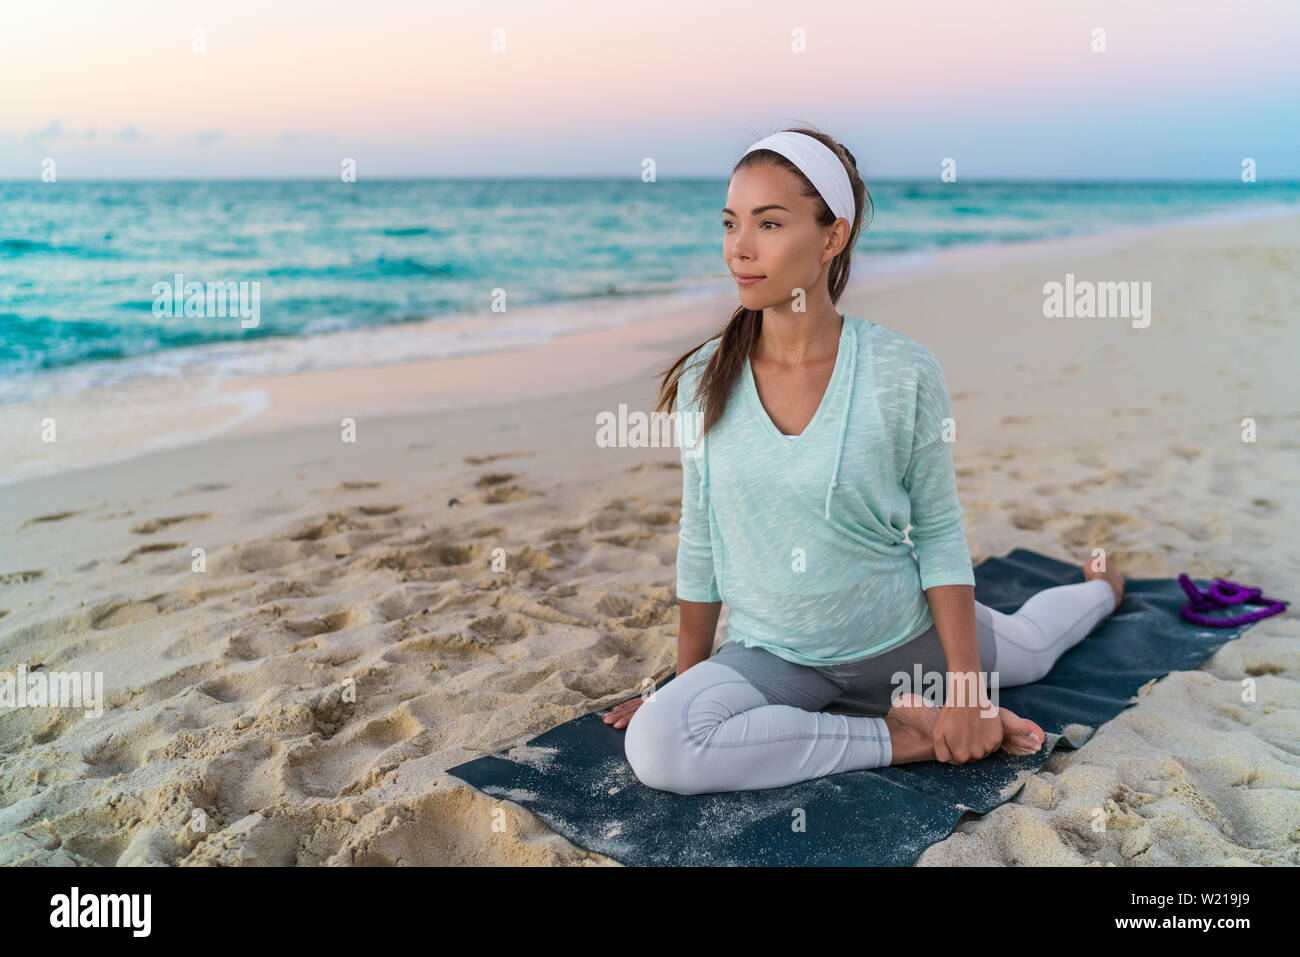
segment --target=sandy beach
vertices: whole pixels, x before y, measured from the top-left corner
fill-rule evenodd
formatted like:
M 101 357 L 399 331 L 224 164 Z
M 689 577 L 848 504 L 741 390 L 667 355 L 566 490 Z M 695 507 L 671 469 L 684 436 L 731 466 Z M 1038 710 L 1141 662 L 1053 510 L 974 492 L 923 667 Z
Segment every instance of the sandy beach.
M 0 431 L 12 453 L 0 489 L 0 669 L 103 672 L 103 715 L 28 707 L 0 713 L 0 864 L 463 864 L 616 865 L 567 841 L 516 805 L 480 794 L 444 771 L 635 695 L 642 680 L 670 675 L 677 655 L 674 571 L 682 478 L 676 448 L 600 448 L 596 415 L 654 408 L 658 371 L 720 329 L 735 302 L 724 282 L 715 297 L 625 305 L 633 320 L 602 328 L 595 303 L 590 328 L 514 352 L 288 375 L 144 381 L 0 409 Z M 954 454 L 973 561 L 1022 547 L 1081 563 L 1099 546 L 1131 577 L 1229 577 L 1293 602 L 1300 598 L 1300 323 L 1300 215 L 1171 227 L 945 254 L 929 268 L 857 279 L 839 307 L 927 344 L 941 361 L 958 425 Z M 1011 800 L 925 851 L 917 865 L 1300 865 L 1300 616 L 1295 605 L 1226 645 L 1200 669 L 1168 675 L 1075 752 L 1056 752 Z M 1043 317 L 1043 284 L 1067 278 L 1152 283 L 1151 321 Z M 45 415 L 59 422 L 53 447 L 33 440 Z M 491 830 L 493 808 L 507 808 L 507 831 Z M 1243 680 L 1254 679 L 1257 700 L 1242 701 Z

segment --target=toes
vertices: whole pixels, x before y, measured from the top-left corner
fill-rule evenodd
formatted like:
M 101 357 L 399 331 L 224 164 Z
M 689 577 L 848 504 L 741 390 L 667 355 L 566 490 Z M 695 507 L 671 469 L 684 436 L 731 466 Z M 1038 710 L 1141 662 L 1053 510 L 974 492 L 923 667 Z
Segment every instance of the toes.
M 1031 754 L 1038 751 L 1045 740 L 1045 733 L 1037 724 L 1027 719 L 1016 717 L 1009 724 L 1003 741 L 1007 749 L 1017 754 Z
M 1017 755 L 1026 755 L 1033 754 L 1039 751 L 1041 747 L 1041 742 L 1031 736 L 1025 735 L 1018 735 L 1007 739 L 1003 749 Z
M 1028 732 L 1024 733 L 1020 736 L 1026 747 L 1029 747 L 1029 753 L 1035 752 L 1041 748 L 1044 738 L 1040 737 L 1041 733 L 1041 728 L 1038 733 Z

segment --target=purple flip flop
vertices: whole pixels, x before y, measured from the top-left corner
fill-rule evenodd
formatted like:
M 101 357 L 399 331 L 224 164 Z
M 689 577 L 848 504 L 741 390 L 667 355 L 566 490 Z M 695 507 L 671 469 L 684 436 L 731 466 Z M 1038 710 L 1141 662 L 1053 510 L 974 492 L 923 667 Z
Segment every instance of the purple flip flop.
M 1178 582 L 1189 598 L 1189 603 L 1180 608 L 1181 614 L 1187 620 L 1206 627 L 1234 627 L 1254 622 L 1278 613 L 1285 609 L 1288 602 L 1263 596 L 1261 590 L 1220 578 L 1213 579 L 1210 589 L 1200 590 L 1186 574 L 1179 574 Z M 1263 608 L 1233 617 L 1211 617 L 1200 613 L 1205 611 L 1218 610 L 1240 604 L 1265 604 Z

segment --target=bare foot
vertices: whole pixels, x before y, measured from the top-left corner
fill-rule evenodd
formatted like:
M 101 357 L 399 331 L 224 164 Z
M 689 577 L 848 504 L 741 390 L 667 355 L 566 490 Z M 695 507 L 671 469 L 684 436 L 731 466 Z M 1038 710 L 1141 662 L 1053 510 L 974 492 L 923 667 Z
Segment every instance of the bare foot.
M 1001 706 L 998 711 L 1002 719 L 1004 736 L 1000 749 L 1016 755 L 1026 755 L 1036 753 L 1042 746 L 1045 740 L 1045 731 L 1032 720 L 1018 716 Z
M 933 728 L 938 716 L 938 708 L 928 704 L 919 694 L 906 694 L 896 698 L 884 720 L 890 733 L 892 754 L 891 765 L 936 760 L 932 738 Z
M 1110 585 L 1115 597 L 1115 606 L 1117 609 L 1123 600 L 1125 578 L 1112 561 L 1105 562 L 1107 571 L 1099 572 L 1092 569 L 1092 561 L 1083 564 L 1083 572 L 1086 580 L 1105 579 Z
M 941 709 L 918 694 L 911 693 L 898 696 L 885 719 L 890 730 L 893 753 L 892 765 L 935 759 L 932 740 L 933 732 Z M 1043 729 L 1031 720 L 1020 717 L 1001 706 L 999 712 L 1003 728 L 1003 739 L 1000 749 L 1016 755 L 1036 754 L 1046 738 Z

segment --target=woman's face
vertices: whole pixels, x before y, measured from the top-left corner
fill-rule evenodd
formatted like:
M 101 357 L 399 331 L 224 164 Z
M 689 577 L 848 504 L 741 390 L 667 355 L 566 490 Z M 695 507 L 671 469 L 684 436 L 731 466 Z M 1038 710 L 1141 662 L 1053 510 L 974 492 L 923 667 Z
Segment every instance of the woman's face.
M 738 171 L 731 180 L 723 213 L 724 258 L 736 282 L 741 305 L 755 311 L 787 303 L 802 290 L 807 298 L 811 297 L 826 267 L 844 243 L 836 240 L 836 227 L 818 226 L 814 199 L 802 195 L 797 178 L 788 169 L 768 163 Z M 747 276 L 763 277 L 753 282 L 741 282 Z M 847 227 L 839 224 L 838 231 L 847 235 Z

